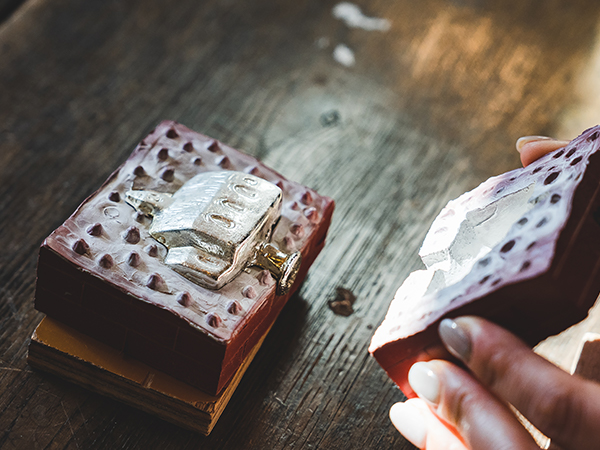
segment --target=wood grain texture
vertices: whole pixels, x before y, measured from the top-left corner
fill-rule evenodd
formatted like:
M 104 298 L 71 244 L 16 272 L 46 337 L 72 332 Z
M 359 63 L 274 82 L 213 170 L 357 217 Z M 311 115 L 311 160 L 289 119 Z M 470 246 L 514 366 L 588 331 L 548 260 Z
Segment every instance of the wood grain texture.
M 4 449 L 42 448 L 281 449 L 285 448 L 362 449 L 412 449 L 386 419 L 389 406 L 403 397 L 366 351 L 373 329 L 382 320 L 394 291 L 408 273 L 418 267 L 417 250 L 432 220 L 444 204 L 489 176 L 518 166 L 512 142 L 522 134 L 550 134 L 589 126 L 579 114 L 581 75 L 594 66 L 600 4 L 583 0 L 487 0 L 359 1 L 367 14 L 392 21 L 390 32 L 372 32 L 349 28 L 330 14 L 335 2 L 295 2 L 216 0 L 169 3 L 155 0 L 88 2 L 72 0 L 29 0 L 0 29 L 0 228 L 3 232 L 0 260 L 0 447 Z M 300 292 L 284 310 L 211 436 L 205 438 L 32 369 L 25 362 L 28 338 L 42 316 L 32 308 L 37 247 L 129 154 L 137 142 L 162 119 L 172 119 L 252 154 L 285 175 L 336 199 L 337 207 L 327 245 Z M 357 296 L 353 316 L 335 316 L 326 305 L 339 286 L 350 289 Z M 348 69 L 333 61 L 333 48 L 343 42 L 355 52 L 356 64 Z M 555 360 L 563 359 L 573 345 L 572 335 L 547 344 L 547 354 Z M 591 318 L 580 327 L 597 330 L 600 320 Z
M 18 10 L 20 6 L 24 3 L 24 0 L 0 0 L 0 23 L 10 20 L 14 12 Z

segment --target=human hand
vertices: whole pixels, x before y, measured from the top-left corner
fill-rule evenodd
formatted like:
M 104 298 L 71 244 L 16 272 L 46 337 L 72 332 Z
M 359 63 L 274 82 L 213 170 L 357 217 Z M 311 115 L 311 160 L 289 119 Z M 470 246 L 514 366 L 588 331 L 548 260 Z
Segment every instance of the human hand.
M 462 318 L 455 321 L 445 321 L 439 326 L 442 340 L 453 354 L 465 362 L 471 374 L 446 361 L 434 361 L 414 364 L 409 375 L 409 382 L 420 398 L 394 405 L 390 411 L 390 417 L 397 429 L 419 448 L 428 450 L 503 449 L 539 448 L 518 421 L 508 406 L 512 404 L 556 442 L 562 443 L 564 449 L 575 448 L 600 448 L 600 433 L 594 425 L 600 417 L 600 386 L 567 374 L 533 353 L 526 345 L 502 328 L 478 318 Z M 561 141 L 539 136 L 528 136 L 517 140 L 517 146 L 524 167 L 547 153 L 567 145 L 569 141 Z
M 474 317 L 463 317 L 452 320 L 446 319 L 440 323 L 439 333 L 442 341 L 451 353 L 465 364 L 470 373 L 449 362 L 440 360 L 415 363 L 409 373 L 409 383 L 419 398 L 396 404 L 390 409 L 390 418 L 398 430 L 418 448 L 429 450 L 504 450 L 539 449 L 534 440 L 520 423 L 507 404 L 512 405 L 563 449 L 598 449 L 600 441 L 600 385 L 566 373 L 533 352 L 526 344 L 504 329 L 483 319 Z

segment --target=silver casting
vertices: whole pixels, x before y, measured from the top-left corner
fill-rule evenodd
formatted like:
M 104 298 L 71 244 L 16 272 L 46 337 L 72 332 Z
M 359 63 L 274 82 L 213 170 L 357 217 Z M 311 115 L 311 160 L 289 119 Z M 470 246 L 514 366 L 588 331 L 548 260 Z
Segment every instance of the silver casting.
M 281 251 L 270 240 L 281 213 L 282 191 L 275 185 L 254 175 L 230 171 L 217 171 L 198 174 L 188 181 L 174 195 L 142 190 L 131 190 L 126 193 L 126 201 L 137 210 L 153 218 L 149 231 L 152 237 L 167 247 L 168 253 L 164 262 L 183 276 L 203 286 L 213 289 L 219 289 L 229 282 L 246 267 L 256 265 L 269 270 L 277 280 L 277 295 L 288 292 L 295 279 L 300 266 L 301 252 L 289 254 Z

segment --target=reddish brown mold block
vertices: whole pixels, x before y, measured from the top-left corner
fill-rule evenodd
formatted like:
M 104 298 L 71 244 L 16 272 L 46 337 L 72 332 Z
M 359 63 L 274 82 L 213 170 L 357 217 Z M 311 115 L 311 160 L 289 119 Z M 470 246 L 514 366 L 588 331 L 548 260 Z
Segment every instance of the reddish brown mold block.
M 285 178 L 254 158 L 174 122 L 167 121 L 160 124 L 135 150 L 126 162 L 56 230 L 45 241 L 40 249 L 35 304 L 37 309 L 75 329 L 86 334 L 176 378 L 212 394 L 220 392 L 270 327 L 289 298 L 300 286 L 310 266 L 322 248 L 334 207 L 333 200 Z M 302 253 L 302 262 L 297 279 L 288 294 L 277 297 L 275 283 L 266 279 L 262 269 L 253 266 L 243 271 L 231 282 L 217 291 L 206 289 L 181 276 L 163 263 L 167 249 L 149 235 L 150 220 L 142 216 L 123 200 L 129 189 L 145 189 L 173 193 L 194 176 L 205 171 L 223 170 L 224 166 L 229 170 L 244 172 L 253 169 L 261 177 L 284 188 L 282 215 L 273 233 L 272 241 L 282 249 L 293 234 L 294 247 Z M 294 210 L 284 206 L 302 199 L 311 206 L 302 203 Z M 300 225 L 304 233 L 297 233 Z
M 435 220 L 419 252 L 428 270 L 413 272 L 399 289 L 382 324 L 374 335 L 369 350 L 408 397 L 415 396 L 407 381 L 408 371 L 414 362 L 436 358 L 451 359 L 439 340 L 437 328 L 442 318 L 466 315 L 477 315 L 493 321 L 515 333 L 532 346 L 549 336 L 557 333 L 585 318 L 600 290 L 600 126 L 586 131 L 567 146 L 543 157 L 526 168 L 516 170 L 491 178 L 475 189 L 450 202 Z

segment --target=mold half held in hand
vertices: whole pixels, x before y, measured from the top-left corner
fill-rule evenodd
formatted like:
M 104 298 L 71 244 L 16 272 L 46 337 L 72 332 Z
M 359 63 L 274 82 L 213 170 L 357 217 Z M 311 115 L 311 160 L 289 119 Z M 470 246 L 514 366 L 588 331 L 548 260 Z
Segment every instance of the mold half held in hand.
M 571 199 L 578 182 L 578 175 L 584 171 L 587 164 L 573 165 L 563 149 L 553 154 L 560 157 L 544 157 L 523 169 L 519 169 L 491 178 L 475 189 L 448 203 L 433 223 L 424 241 L 419 254 L 427 270 L 413 273 L 397 294 L 403 298 L 405 316 L 395 330 L 402 329 L 402 334 L 410 334 L 424 328 L 426 324 L 440 317 L 449 308 L 455 308 L 485 294 L 490 290 L 539 274 L 546 270 L 553 254 L 556 237 L 569 215 Z M 535 241 L 544 243 L 533 250 L 528 246 Z M 502 281 L 490 283 L 492 276 Z
M 490 319 L 510 329 L 532 345 L 582 319 L 596 299 L 600 285 L 600 231 L 592 213 L 600 208 L 600 140 L 600 126 L 586 131 L 564 148 L 544 156 L 526 167 L 490 178 L 475 189 L 449 202 L 432 224 L 419 253 L 427 269 L 413 272 L 398 290 L 383 323 L 374 335 L 369 349 L 407 395 L 412 394 L 406 379 L 409 366 L 438 343 L 435 327 L 439 320 L 459 314 L 477 314 Z

